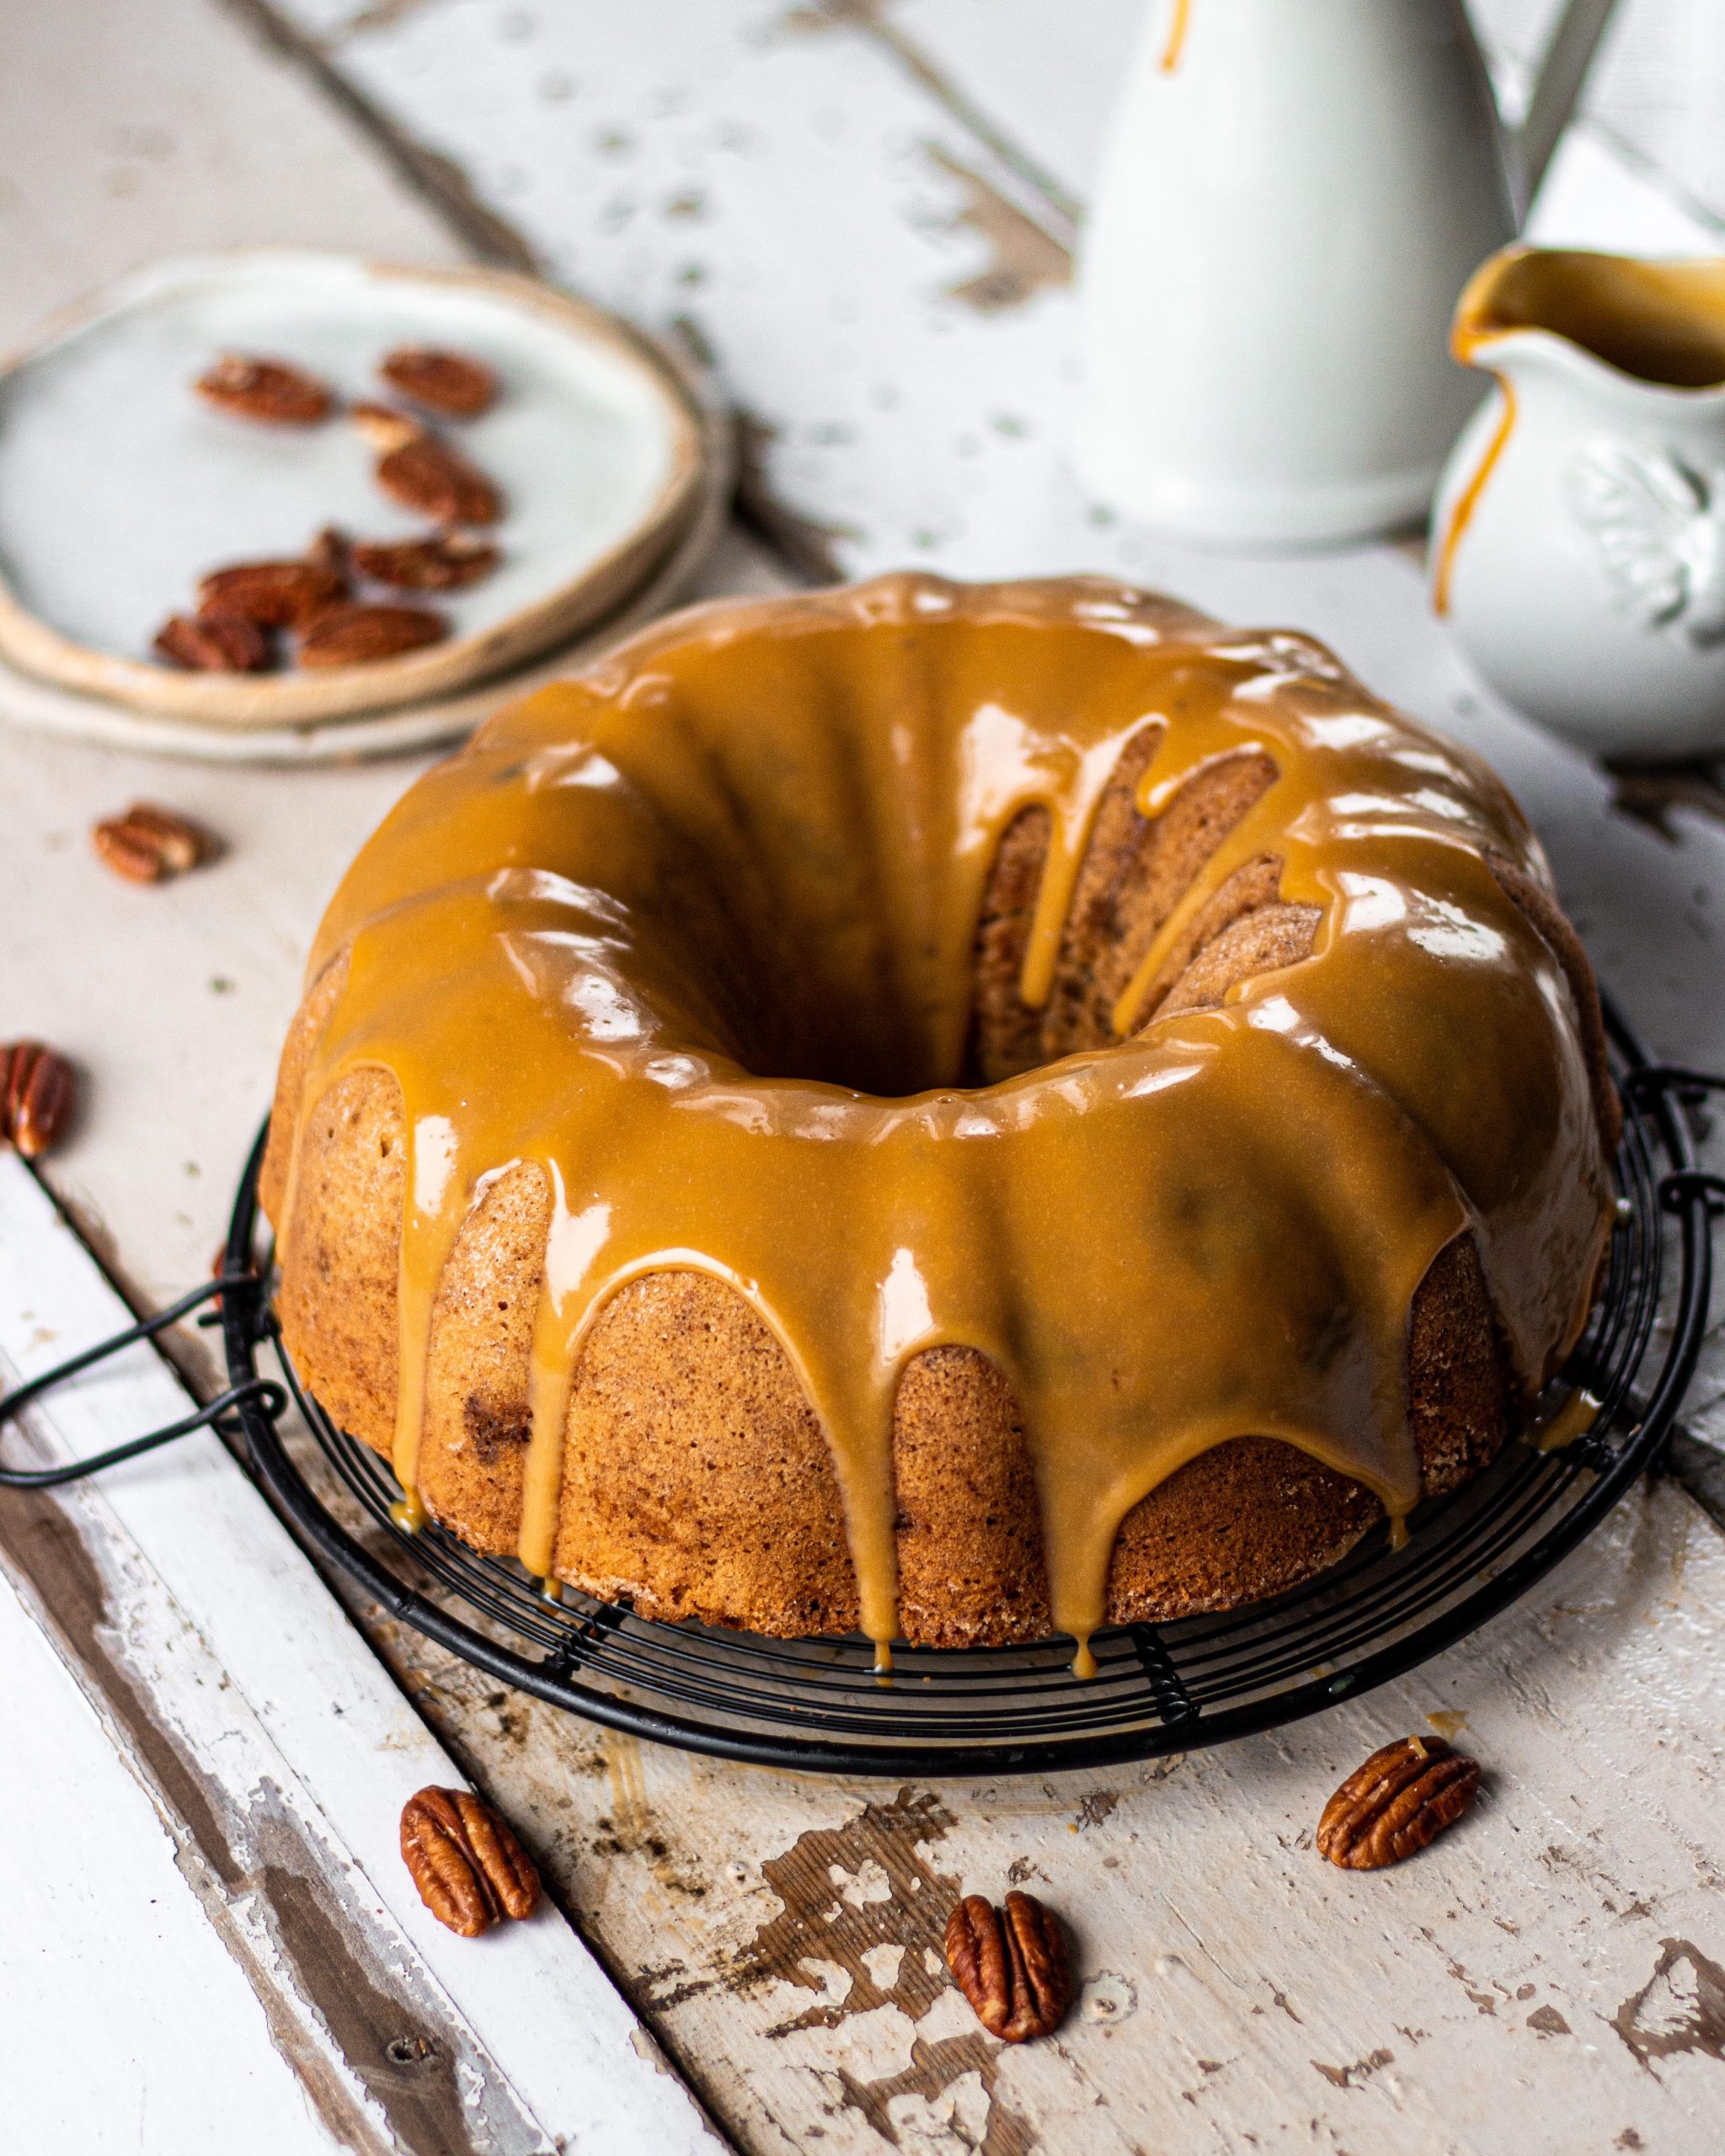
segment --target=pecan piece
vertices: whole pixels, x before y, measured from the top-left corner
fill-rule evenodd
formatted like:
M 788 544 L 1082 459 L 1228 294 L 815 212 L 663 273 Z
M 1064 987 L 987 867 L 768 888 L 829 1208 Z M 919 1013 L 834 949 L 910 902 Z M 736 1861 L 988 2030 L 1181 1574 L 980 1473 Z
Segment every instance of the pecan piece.
M 332 606 L 316 616 L 303 632 L 297 654 L 302 667 L 326 668 L 368 664 L 395 657 L 441 641 L 448 634 L 448 623 L 440 616 L 419 608 L 355 602 Z
M 355 572 L 376 582 L 398 589 L 433 590 L 461 588 L 478 581 L 490 573 L 499 558 L 496 546 L 462 532 L 443 532 L 419 539 L 390 542 L 354 542 L 350 556 Z
M 540 1887 L 537 1871 L 502 1818 L 478 1797 L 466 1790 L 426 1786 L 408 1800 L 401 1816 L 400 1842 L 403 1857 L 426 1907 L 446 1927 L 464 1937 L 478 1937 L 502 1918 L 526 1919 L 536 1908 Z
M 350 419 L 382 456 L 424 437 L 426 430 L 419 421 L 387 405 L 364 400 L 355 403 L 350 409 Z
M 503 505 L 499 488 L 475 465 L 412 419 L 380 404 L 362 403 L 353 406 L 351 416 L 380 455 L 373 474 L 382 490 L 409 508 L 442 525 L 489 525 L 499 520 Z
M 949 1971 L 985 2030 L 1007 2042 L 1019 2043 L 1050 2033 L 1060 2023 L 1070 2002 L 1071 1989 L 1060 1920 L 1034 1897 L 1016 1890 L 1007 1895 L 1003 1910 L 996 1910 L 983 1896 L 967 1896 L 954 1908 L 947 1923 L 943 1946 Z
M 405 506 L 440 523 L 484 526 L 497 522 L 503 510 L 499 490 L 477 467 L 434 436 L 422 434 L 380 458 L 374 474 L 382 489 Z
M 152 647 L 158 658 L 184 670 L 245 673 L 262 670 L 269 663 L 271 650 L 264 630 L 242 616 L 218 609 L 195 616 L 174 615 L 157 634 Z
M 333 525 L 323 528 L 316 536 L 307 551 L 305 558 L 310 564 L 335 577 L 345 588 L 350 571 L 348 543 L 343 532 Z
M 327 386 L 302 370 L 280 360 L 230 354 L 221 356 L 195 384 L 199 393 L 217 408 L 233 415 L 275 425 L 307 425 L 323 420 L 331 410 L 334 398 Z
M 332 566 L 314 559 L 281 559 L 240 563 L 212 571 L 201 579 L 198 587 L 199 614 L 233 614 L 263 627 L 300 627 L 318 611 L 346 595 L 343 578 Z
M 1321 1817 L 1316 1840 L 1318 1852 L 1339 1867 L 1360 1870 L 1382 1868 L 1416 1854 L 1463 1816 L 1477 1796 L 1481 1777 L 1480 1764 L 1438 1737 L 1412 1736 L 1377 1750 L 1330 1798 Z
M 154 883 L 188 871 L 206 858 L 213 849 L 206 833 L 175 812 L 142 801 L 132 804 L 122 817 L 99 822 L 92 831 L 92 842 L 99 856 L 120 875 L 136 883 Z
M 476 417 L 489 408 L 497 397 L 499 384 L 495 372 L 476 360 L 451 350 L 426 348 L 401 348 L 388 354 L 379 365 L 378 374 L 392 388 L 415 405 L 445 416 L 462 419 Z
M 26 1160 L 39 1157 L 59 1141 L 71 1121 L 76 1103 L 76 1078 L 71 1064 L 57 1052 L 40 1043 L 27 1040 L 0 1044 L 0 1144 L 10 1142 Z

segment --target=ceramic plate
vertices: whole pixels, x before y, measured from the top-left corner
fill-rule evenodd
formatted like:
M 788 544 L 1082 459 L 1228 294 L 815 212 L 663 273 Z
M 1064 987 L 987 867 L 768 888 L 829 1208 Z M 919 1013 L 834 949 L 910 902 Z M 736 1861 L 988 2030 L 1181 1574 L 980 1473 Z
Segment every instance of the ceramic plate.
M 60 321 L 0 373 L 0 656 L 43 680 L 209 727 L 280 727 L 446 695 L 563 643 L 616 607 L 669 556 L 698 508 L 705 453 L 698 414 L 665 358 L 617 321 L 531 280 L 487 270 L 409 271 L 333 255 L 267 252 L 174 262 L 139 275 Z M 386 396 L 374 370 L 385 351 L 414 344 L 467 352 L 496 371 L 502 391 L 489 413 L 439 430 L 498 482 L 506 498 L 499 570 L 468 590 L 426 596 L 454 625 L 448 643 L 366 667 L 250 676 L 181 673 L 150 659 L 151 638 L 170 613 L 190 610 L 199 576 L 227 563 L 298 554 L 326 524 L 364 538 L 403 537 L 427 527 L 376 488 L 371 446 L 340 414 L 310 429 L 269 429 L 211 409 L 191 386 L 219 353 L 286 358 L 328 382 L 344 401 Z
M 324 719 L 235 727 L 143 711 L 24 674 L 0 659 L 0 723 L 130 750 L 208 761 L 288 765 L 348 761 L 401 754 L 450 744 L 464 737 L 510 702 L 586 667 L 682 598 L 702 568 L 729 516 L 730 472 L 729 429 L 716 408 L 707 414 L 708 457 L 695 515 L 676 538 L 668 556 L 616 610 L 580 630 L 572 640 L 482 682 L 409 705 Z

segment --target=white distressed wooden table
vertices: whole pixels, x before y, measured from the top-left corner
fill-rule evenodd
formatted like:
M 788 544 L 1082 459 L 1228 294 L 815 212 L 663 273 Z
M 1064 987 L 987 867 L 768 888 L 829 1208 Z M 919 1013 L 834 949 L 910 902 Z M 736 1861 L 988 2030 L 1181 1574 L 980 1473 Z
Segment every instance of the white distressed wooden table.
M 1717 1793 L 1725 1705 L 1725 1537 L 1679 1486 L 1650 1485 L 1525 1604 L 1409 1679 L 1283 1734 L 1130 1771 L 991 1786 L 835 1786 L 710 1764 L 605 1735 L 510 1694 L 323 1585 L 215 1441 L 203 1438 L 62 1498 L 1 1497 L 0 2022 L 8 2040 L 7 2151 L 595 2150 L 909 2151 L 924 2156 L 1369 2148 L 1388 2153 L 1712 2152 L 1725 2143 L 1725 1850 Z M 1614 807 L 1611 783 L 1494 703 L 1428 616 L 1413 547 L 1280 563 L 1190 554 L 1097 516 L 1062 460 L 1072 383 L 1068 247 L 1140 0 L 139 0 L 8 8 L 0 97 L 0 343 L 74 293 L 158 253 L 273 238 L 532 264 L 656 328 L 681 323 L 752 422 L 746 518 L 708 571 L 715 591 L 917 562 L 964 575 L 1099 568 L 1169 587 L 1226 616 L 1313 628 L 1384 691 L 1483 749 L 1533 814 L 1607 984 L 1662 1054 L 1725 1064 L 1720 943 L 1725 857 L 1705 785 L 1666 789 L 1664 831 Z M 414 765 L 272 773 L 177 766 L 0 730 L 0 1032 L 55 1040 L 86 1072 L 88 1113 L 48 1182 L 91 1248 L 144 1306 L 206 1274 L 324 898 Z M 1725 248 L 1725 14 L 1716 0 L 1626 0 L 1537 214 L 1541 234 L 1652 251 Z M 462 1771 L 505 1806 L 542 1860 L 557 1909 L 475 1947 L 443 1935 L 418 1909 L 391 1849 L 400 1797 Z M 1322 1797 L 1370 1746 L 1435 1715 L 1487 1762 L 1487 1795 L 1467 1826 L 1408 1868 L 1357 1880 L 1321 1864 L 1309 1845 Z M 932 1957 L 951 1897 L 1020 1880 L 1058 1904 L 1076 1935 L 1082 2002 L 1056 2041 L 1009 2053 L 980 2034 Z M 8 1378 L 100 1330 L 114 1296 L 20 1163 L 0 1161 L 0 1357 Z M 121 887 L 88 854 L 88 825 L 140 792 L 168 798 L 223 835 L 221 862 L 161 891 Z M 177 1382 L 145 1352 L 31 1428 L 45 1451 L 132 1428 Z M 1479 13 L 1512 106 L 1552 11 L 1546 0 L 1482 0 Z M 1714 1344 L 1689 1412 L 1700 1433 L 1725 1431 L 1725 1357 Z

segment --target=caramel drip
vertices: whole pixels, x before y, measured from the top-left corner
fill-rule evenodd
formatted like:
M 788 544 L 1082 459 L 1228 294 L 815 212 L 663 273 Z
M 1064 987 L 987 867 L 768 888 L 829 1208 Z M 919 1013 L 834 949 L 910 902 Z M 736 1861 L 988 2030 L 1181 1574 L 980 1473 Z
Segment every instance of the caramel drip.
M 731 1283 L 778 1337 L 825 1428 L 842 1496 L 864 1629 L 883 1651 L 897 1630 L 892 1421 L 900 1371 L 926 1348 L 965 1343 L 994 1358 L 1017 1400 L 1037 1469 L 1054 1621 L 1083 1644 L 1103 1617 L 1114 1535 L 1125 1513 L 1186 1460 L 1239 1434 L 1279 1436 L 1370 1486 L 1399 1521 L 1421 1490 L 1407 1402 L 1407 1311 L 1427 1267 L 1455 1235 L 1471 1230 L 1519 1377 L 1535 1388 L 1572 1333 L 1609 1218 L 1608 1182 L 1570 995 L 1557 959 L 1492 876 L 1487 851 L 1543 878 L 1538 848 L 1511 801 L 1482 765 L 1375 702 L 1320 646 L 1293 635 L 1244 635 L 1096 579 L 972 588 L 902 576 L 841 593 L 696 611 L 638 638 L 601 669 L 510 710 L 408 794 L 352 868 L 319 933 L 312 972 L 346 951 L 347 984 L 312 1059 L 300 1116 L 349 1070 L 381 1065 L 402 1087 L 409 1148 L 401 1260 L 398 1476 L 413 1490 L 431 1309 L 443 1265 L 483 1179 L 522 1161 L 542 1164 L 553 1200 L 533 1348 L 521 1559 L 553 1572 L 570 1386 L 587 1330 L 609 1295 L 643 1273 L 688 1267 Z M 1109 772 L 1146 725 L 1158 730 L 1135 799 L 1152 819 L 1214 758 L 1265 755 L 1279 776 L 1216 851 L 1161 931 L 1118 1016 L 1132 1035 L 980 1090 L 959 1085 L 970 1020 L 976 922 L 1001 835 L 1027 806 L 1048 809 L 1051 841 L 1022 979 L 1032 1002 L 1049 995 L 1069 899 Z M 1222 1006 L 1140 1022 L 1137 1005 L 1188 921 L 1240 863 L 1270 850 L 1283 862 L 1282 898 L 1323 910 L 1313 957 L 1239 987 Z
M 1192 0 L 1173 0 L 1173 8 L 1168 36 L 1159 62 L 1162 72 L 1170 73 L 1178 72 L 1189 29 Z
M 1528 1433 L 1526 1442 L 1540 1453 L 1554 1453 L 1564 1449 L 1590 1431 L 1603 1412 L 1603 1403 L 1588 1390 L 1579 1388 L 1544 1422 Z
M 1502 403 L 1498 424 L 1476 467 L 1452 506 L 1439 544 L 1433 590 L 1434 609 L 1440 617 L 1449 614 L 1456 558 L 1462 542 L 1490 480 L 1509 445 L 1517 419 L 1517 401 L 1514 386 L 1506 376 L 1498 376 Z

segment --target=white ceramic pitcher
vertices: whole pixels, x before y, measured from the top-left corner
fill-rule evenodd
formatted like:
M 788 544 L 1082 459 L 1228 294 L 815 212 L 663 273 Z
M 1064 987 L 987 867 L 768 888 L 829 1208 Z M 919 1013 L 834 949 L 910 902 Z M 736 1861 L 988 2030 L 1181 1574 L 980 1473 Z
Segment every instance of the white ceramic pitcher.
M 1519 147 L 1507 144 L 1463 0 L 1153 0 L 1080 251 L 1080 296 L 1087 387 L 1079 448 L 1086 479 L 1107 502 L 1161 528 L 1213 544 L 1290 546 L 1334 542 L 1402 525 L 1426 511 L 1442 460 L 1480 392 L 1447 354 L 1446 332 L 1457 297 L 1474 267 L 1514 236 L 1520 199 L 1535 184 L 1579 88 L 1613 0 L 1568 0 Z
M 1658 262 L 1589 252 L 1514 248 L 1484 264 L 1462 295 L 1454 328 L 1457 356 L 1497 377 L 1497 390 L 1459 441 L 1440 487 L 1433 549 L 1433 598 L 1482 673 L 1529 715 L 1592 751 L 1643 758 L 1691 756 L 1725 750 L 1725 259 Z

